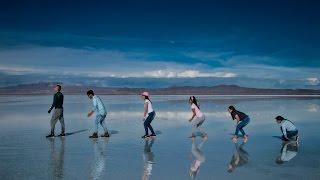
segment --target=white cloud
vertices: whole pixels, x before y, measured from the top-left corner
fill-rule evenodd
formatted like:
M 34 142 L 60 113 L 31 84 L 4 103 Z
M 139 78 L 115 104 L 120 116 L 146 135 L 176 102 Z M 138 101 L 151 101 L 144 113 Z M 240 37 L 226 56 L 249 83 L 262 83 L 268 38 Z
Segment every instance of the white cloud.
M 182 71 L 176 70 L 158 70 L 154 71 L 147 71 L 142 74 L 146 77 L 163 78 L 187 78 L 206 77 L 214 77 L 227 78 L 234 77 L 238 76 L 234 73 L 228 72 L 201 72 L 197 70 L 186 70 Z
M 229 79 L 228 83 L 236 83 L 239 81 L 232 81 L 235 76 L 238 80 L 242 78 L 261 79 L 267 79 L 274 80 L 280 84 L 284 86 L 295 83 L 294 86 L 308 84 L 315 85 L 319 84 L 320 69 L 316 67 L 312 68 L 300 67 L 298 68 L 290 67 L 270 66 L 263 64 L 254 63 L 256 59 L 259 63 L 269 61 L 269 57 L 234 56 L 228 60 L 221 57 L 232 56 L 232 53 L 219 53 L 195 52 L 190 52 L 186 54 L 186 58 L 192 57 L 200 61 L 195 60 L 193 64 L 180 62 L 176 62 L 172 60 L 155 61 L 149 59 L 152 55 L 142 52 L 134 52 L 99 49 L 76 49 L 60 47 L 41 47 L 34 46 L 30 47 L 14 49 L 0 50 L 0 72 L 4 72 L 10 74 L 46 74 L 48 77 L 58 75 L 74 75 L 94 77 L 117 77 L 121 78 L 134 77 L 141 78 L 145 77 L 158 78 L 192 78 L 201 77 L 224 78 L 223 81 Z M 213 67 L 198 62 L 208 62 L 211 60 L 221 62 L 226 62 L 224 67 Z M 246 86 L 251 86 L 253 82 L 246 82 Z M 250 59 L 251 63 L 248 60 L 244 62 L 239 62 L 245 59 Z
M 152 61 L 148 59 L 148 55 L 143 53 L 117 51 L 105 50 L 73 49 L 58 47 L 49 48 L 39 47 L 28 47 L 28 48 L 4 50 L 5 51 L 0 51 L 1 62 L 0 63 L 0 71 L 11 74 L 25 74 L 40 73 L 52 75 L 80 75 L 94 77 L 118 77 L 122 78 L 131 77 L 171 78 L 184 78 L 207 77 L 218 77 L 225 78 L 238 76 L 234 73 L 226 71 L 221 71 L 217 68 L 208 70 L 208 67 L 201 65 L 177 63 L 173 61 Z
M 307 82 L 311 85 L 319 85 L 320 81 L 319 79 L 315 77 L 310 77 L 312 78 L 306 78 Z

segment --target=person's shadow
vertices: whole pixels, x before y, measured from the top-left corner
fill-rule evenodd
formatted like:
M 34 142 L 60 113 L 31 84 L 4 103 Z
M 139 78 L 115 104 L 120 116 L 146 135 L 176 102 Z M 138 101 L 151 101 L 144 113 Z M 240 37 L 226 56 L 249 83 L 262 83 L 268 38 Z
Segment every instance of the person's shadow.
M 205 162 L 205 156 L 201 149 L 202 149 L 204 144 L 207 140 L 207 138 L 202 138 L 201 142 L 197 145 L 196 142 L 196 138 L 192 138 L 192 143 L 191 148 L 192 160 L 193 158 L 189 171 L 189 175 L 191 179 L 195 179 L 198 174 L 199 173 L 201 164 Z
M 298 153 L 298 148 L 299 146 L 297 142 L 295 141 L 283 141 L 282 144 L 279 156 L 277 157 L 275 162 L 280 165 L 286 162 L 288 162 L 294 158 Z
M 107 155 L 106 154 L 106 145 L 107 145 L 109 140 L 108 138 L 104 138 L 103 140 L 94 139 L 92 140 L 93 148 L 94 157 L 93 155 L 93 161 L 91 165 L 90 177 L 89 178 L 90 180 L 101 179 L 102 176 L 104 171 L 105 171 L 105 164 Z
M 144 161 L 143 171 L 142 180 L 148 180 L 152 174 L 153 164 L 155 164 L 154 156 L 155 158 L 155 156 L 153 152 L 152 151 L 152 147 L 155 141 L 155 139 L 151 139 L 149 142 L 149 140 L 145 140 L 143 155 L 143 163 Z
M 49 166 L 49 171 L 47 172 L 52 172 L 52 179 L 63 179 L 64 177 L 64 155 L 65 143 L 65 139 L 63 138 L 59 138 L 58 140 L 55 138 L 49 138 L 50 155 Z M 56 147 L 56 141 L 60 141 L 60 147 Z
M 243 166 L 248 163 L 249 159 L 249 154 L 244 148 L 246 142 L 242 142 L 241 145 L 238 145 L 238 143 L 234 143 L 235 147 L 235 149 L 234 154 L 233 154 L 230 162 L 228 166 L 228 172 L 231 173 L 238 167 L 239 167 Z

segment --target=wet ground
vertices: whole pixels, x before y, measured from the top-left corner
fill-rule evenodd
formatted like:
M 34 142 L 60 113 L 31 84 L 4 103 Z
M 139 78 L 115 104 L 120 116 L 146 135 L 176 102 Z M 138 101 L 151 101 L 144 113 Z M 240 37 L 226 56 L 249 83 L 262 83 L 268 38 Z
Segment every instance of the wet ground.
M 89 139 L 93 125 L 93 119 L 86 118 L 86 114 L 92 104 L 86 96 L 65 96 L 65 119 L 68 136 L 61 138 L 46 139 L 45 135 L 49 132 L 49 124 L 50 116 L 47 112 L 52 96 L 0 96 L 0 179 L 134 179 L 157 179 L 161 180 L 196 179 L 320 179 L 320 139 L 319 135 L 320 119 L 320 99 L 316 98 L 233 97 L 215 96 L 200 96 L 201 109 L 206 114 L 206 120 L 203 126 L 208 134 L 208 140 L 197 137 L 194 141 L 188 138 L 191 132 L 191 127 L 188 121 L 191 114 L 187 100 L 188 96 L 153 96 L 152 100 L 157 116 L 152 124 L 159 135 L 155 139 L 146 141 L 140 138 L 144 134 L 142 123 L 143 103 L 138 96 L 101 96 L 105 103 L 108 110 L 107 124 L 112 134 L 111 138 L 100 138 L 96 140 Z M 248 114 L 251 118 L 251 123 L 244 129 L 249 135 L 249 141 L 243 144 L 242 140 L 235 144 L 229 139 L 234 131 L 234 123 L 225 109 L 230 105 L 234 105 L 240 110 Z M 273 118 L 278 114 L 282 115 L 293 121 L 298 127 L 300 135 L 300 143 L 283 144 L 281 140 L 273 136 L 280 135 L 280 130 Z M 56 130 L 60 133 L 60 126 L 57 122 Z

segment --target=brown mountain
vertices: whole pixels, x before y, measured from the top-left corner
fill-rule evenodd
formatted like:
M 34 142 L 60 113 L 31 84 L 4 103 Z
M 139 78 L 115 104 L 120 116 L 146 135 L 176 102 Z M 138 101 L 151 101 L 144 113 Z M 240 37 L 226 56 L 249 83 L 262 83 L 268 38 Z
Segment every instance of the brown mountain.
M 123 87 L 121 88 L 109 87 L 81 86 L 71 85 L 63 85 L 63 94 L 86 94 L 87 89 L 93 89 L 96 93 L 100 94 L 117 95 L 129 95 L 138 94 L 143 91 L 149 91 L 153 94 L 158 95 L 185 95 L 189 94 L 204 95 L 320 95 L 320 90 L 306 89 L 265 89 L 251 88 L 241 87 L 234 85 L 221 85 L 209 87 L 205 86 L 201 87 L 190 87 L 190 86 L 162 88 L 155 89 L 149 88 L 150 89 L 140 88 L 129 88 Z M 28 84 L 15 86 L 5 87 L 0 88 L 0 95 L 35 95 L 52 94 L 52 90 L 56 83 L 39 83 L 35 84 Z

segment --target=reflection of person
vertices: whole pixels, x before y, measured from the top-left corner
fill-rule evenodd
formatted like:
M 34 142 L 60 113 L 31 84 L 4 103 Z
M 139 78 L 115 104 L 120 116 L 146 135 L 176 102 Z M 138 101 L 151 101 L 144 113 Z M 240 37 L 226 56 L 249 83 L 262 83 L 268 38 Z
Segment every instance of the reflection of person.
M 237 121 L 237 123 L 235 133 L 233 138 L 232 138 L 235 143 L 237 140 L 238 135 L 239 131 L 242 133 L 245 143 L 248 139 L 248 137 L 243 129 L 250 121 L 250 120 L 249 116 L 242 112 L 236 110 L 234 106 L 229 106 L 228 111 L 230 112 L 232 119 Z
M 104 139 L 104 141 L 100 141 L 99 143 L 98 139 L 94 139 L 93 142 L 94 157 L 93 161 L 90 175 L 89 179 L 92 180 L 100 179 L 104 170 L 105 170 L 106 152 L 106 144 L 108 143 L 108 139 Z
M 52 109 L 54 108 L 54 109 L 50 123 L 51 127 L 51 131 L 49 135 L 45 136 L 48 137 L 54 137 L 54 134 L 55 126 L 58 120 L 61 124 L 61 134 L 58 136 L 65 136 L 65 126 L 63 114 L 63 103 L 64 97 L 62 93 L 61 92 L 61 85 L 57 84 L 54 89 L 55 93 L 53 98 L 53 102 L 49 110 L 48 109 L 48 113 L 51 113 Z
M 191 138 L 196 137 L 196 131 L 200 131 L 202 133 L 202 137 L 206 137 L 207 135 L 205 131 L 200 127 L 203 123 L 205 120 L 205 115 L 200 111 L 200 107 L 197 100 L 195 96 L 191 96 L 189 99 L 189 103 L 191 104 L 192 116 L 188 121 L 193 123 L 192 134 L 190 137 Z
M 235 145 L 235 151 L 228 166 L 228 171 L 229 173 L 233 172 L 236 168 L 244 165 L 248 163 L 249 159 L 249 155 L 247 151 L 245 150 L 244 149 L 245 142 L 243 142 L 239 147 L 238 143 L 234 143 Z
M 200 167 L 203 162 L 205 162 L 205 156 L 201 150 L 202 146 L 203 148 L 204 143 L 207 139 L 208 138 L 204 138 L 200 144 L 196 145 L 195 140 L 195 138 L 192 138 L 192 141 L 191 152 L 194 158 L 193 162 L 191 164 L 190 168 L 189 175 L 191 179 L 195 179 L 200 170 Z
M 93 135 L 89 136 L 91 138 L 98 138 L 98 128 L 99 124 L 101 125 L 104 130 L 104 134 L 100 136 L 103 137 L 108 137 L 110 136 L 107 129 L 105 122 L 106 117 L 107 113 L 104 104 L 100 98 L 100 97 L 94 94 L 93 90 L 89 90 L 88 92 L 87 90 L 87 97 L 88 95 L 89 99 L 92 99 L 93 105 L 93 109 L 88 113 L 88 117 L 90 117 L 94 112 L 96 113 L 95 126 L 94 132 Z
M 144 115 L 143 119 L 144 123 L 145 134 L 142 138 L 155 137 L 156 135 L 151 125 L 151 123 L 154 119 L 156 115 L 156 114 L 153 108 L 152 103 L 150 100 L 150 96 L 148 92 L 143 92 L 141 95 L 141 96 L 144 101 Z M 149 128 L 151 132 L 151 135 L 149 135 L 148 130 Z
M 282 143 L 281 153 L 277 159 L 276 158 L 276 163 L 280 165 L 291 160 L 292 159 L 297 155 L 298 151 L 298 143 L 293 141 L 287 141 Z
M 147 140 L 145 141 L 144 152 L 143 154 L 144 168 L 142 179 L 143 180 L 148 180 L 150 178 L 153 166 L 154 163 L 155 165 L 154 158 L 154 153 L 152 152 L 152 148 L 154 141 L 154 139 L 153 138 L 149 144 L 149 141 Z
M 55 145 L 56 141 L 53 137 L 49 139 L 50 143 L 50 147 L 51 153 L 49 166 L 50 170 L 48 171 L 52 171 L 52 177 L 55 177 L 52 179 L 63 179 L 64 177 L 64 155 L 65 139 L 63 138 L 60 139 L 60 143 L 61 142 L 59 151 L 58 152 Z
M 296 127 L 293 123 L 292 121 L 286 119 L 281 116 L 278 116 L 275 118 L 277 122 L 280 126 L 280 128 L 282 132 L 282 138 L 284 141 L 288 141 L 293 140 L 298 141 L 298 131 Z

